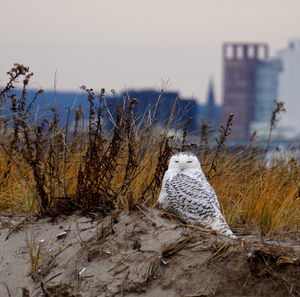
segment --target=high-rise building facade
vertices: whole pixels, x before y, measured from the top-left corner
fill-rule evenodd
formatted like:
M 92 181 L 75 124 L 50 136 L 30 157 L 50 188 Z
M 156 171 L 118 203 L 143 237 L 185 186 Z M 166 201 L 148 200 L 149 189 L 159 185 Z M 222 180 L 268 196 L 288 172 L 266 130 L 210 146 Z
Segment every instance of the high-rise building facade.
M 257 135 L 261 138 L 266 138 L 269 132 L 270 120 L 271 120 L 272 112 L 276 107 L 275 100 L 279 99 L 278 98 L 278 85 L 279 77 L 281 70 L 281 61 L 277 58 L 273 58 L 268 60 L 262 61 L 256 66 L 255 77 L 255 94 L 253 122 L 251 124 L 251 130 L 252 132 L 256 131 Z
M 232 140 L 243 141 L 248 139 L 250 132 L 250 125 L 254 118 L 254 112 L 256 89 L 256 75 L 257 67 L 260 63 L 268 58 L 268 46 L 264 43 L 223 43 L 223 109 L 222 120 L 224 122 L 230 113 L 234 113 L 234 121 L 231 138 Z
M 286 113 L 282 114 L 282 118 L 279 124 L 279 127 L 281 131 L 281 138 L 287 138 L 294 139 L 300 135 L 300 39 L 294 39 L 289 42 L 289 46 L 285 49 L 281 50 L 278 54 L 282 64 L 282 71 L 279 76 L 279 99 L 285 102 Z
M 269 60 L 263 61 L 257 65 L 256 69 L 255 90 L 255 97 L 254 120 L 256 122 L 266 123 L 270 122 L 271 113 L 275 106 L 274 100 L 278 99 L 278 84 L 279 74 L 281 70 L 281 63 L 279 59 L 271 59 Z

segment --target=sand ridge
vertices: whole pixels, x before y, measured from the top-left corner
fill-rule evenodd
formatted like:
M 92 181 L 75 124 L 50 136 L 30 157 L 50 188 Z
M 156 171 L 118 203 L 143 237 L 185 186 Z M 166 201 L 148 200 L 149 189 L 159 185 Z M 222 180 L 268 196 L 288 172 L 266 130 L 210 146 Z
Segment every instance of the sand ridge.
M 291 244 L 287 244 L 287 238 L 273 239 L 262 238 L 256 234 L 246 234 L 245 230 L 236 230 L 239 240 L 232 240 L 199 227 L 187 226 L 157 209 L 149 208 L 140 208 L 130 212 L 116 212 L 104 218 L 96 217 L 85 217 L 78 214 L 54 218 L 14 217 L 0 216 L 0 296 L 26 297 L 51 296 L 80 296 L 84 297 L 125 296 L 166 296 L 229 296 L 300 296 L 300 238 L 298 233 L 288 239 Z

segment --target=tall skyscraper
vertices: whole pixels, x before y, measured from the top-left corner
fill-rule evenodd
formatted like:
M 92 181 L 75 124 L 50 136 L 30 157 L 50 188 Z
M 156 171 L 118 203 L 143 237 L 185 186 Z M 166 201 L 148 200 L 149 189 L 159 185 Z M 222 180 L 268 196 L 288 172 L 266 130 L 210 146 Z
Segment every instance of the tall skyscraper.
M 285 138 L 294 138 L 300 135 L 300 67 L 300 39 L 294 39 L 289 42 L 289 46 L 285 49 L 281 50 L 278 54 L 278 56 L 281 60 L 282 66 L 282 71 L 279 76 L 279 99 L 285 102 L 286 112 L 285 114 L 282 114 L 282 118 L 279 125 L 281 132 L 281 136 Z
M 278 98 L 278 84 L 279 74 L 281 70 L 281 63 L 279 59 L 273 59 L 263 61 L 257 65 L 256 70 L 255 98 L 254 121 L 259 122 L 269 122 L 271 117 L 271 113 L 275 106 L 274 100 Z
M 264 43 L 223 43 L 223 108 L 222 121 L 224 122 L 230 113 L 234 113 L 234 120 L 231 138 L 232 140 L 243 141 L 248 139 L 250 131 L 250 124 L 254 118 L 255 93 L 256 79 L 256 70 L 258 65 L 264 60 L 268 59 L 268 45 Z
M 268 60 L 262 61 L 256 66 L 255 77 L 255 93 L 254 112 L 254 116 L 253 121 L 251 124 L 251 130 L 257 132 L 257 136 L 264 138 L 268 137 L 271 116 L 273 111 L 276 107 L 274 100 L 278 100 L 278 84 L 279 76 L 281 69 L 281 62 L 278 58 L 273 58 Z

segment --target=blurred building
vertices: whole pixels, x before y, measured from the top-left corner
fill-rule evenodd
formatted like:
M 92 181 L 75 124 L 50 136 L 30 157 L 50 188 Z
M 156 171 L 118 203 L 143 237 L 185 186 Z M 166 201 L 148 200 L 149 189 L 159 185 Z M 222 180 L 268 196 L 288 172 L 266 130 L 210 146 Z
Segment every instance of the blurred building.
M 125 103 L 128 106 L 129 99 L 135 98 L 139 102 L 135 106 L 134 112 L 136 115 L 136 121 L 149 120 L 151 123 L 160 127 L 165 127 L 169 124 L 171 129 L 178 130 L 182 129 L 185 123 L 189 121 L 188 131 L 190 132 L 199 129 L 199 105 L 194 99 L 182 98 L 178 92 L 166 92 L 162 93 L 158 91 L 149 89 L 151 90 L 130 90 L 114 97 L 108 94 L 105 98 L 105 105 L 103 101 L 99 106 L 99 96 L 95 95 L 94 104 L 96 108 L 103 107 L 103 121 L 105 129 L 109 130 L 113 128 L 111 119 L 115 114 L 117 104 L 123 107 Z M 90 105 L 85 92 L 78 93 L 72 92 L 61 92 L 47 91 L 41 95 L 43 100 L 37 100 L 33 106 L 33 111 L 39 112 L 49 118 L 53 116 L 49 111 L 51 107 L 56 107 L 64 126 L 67 115 L 67 109 L 71 109 L 69 116 L 70 127 L 72 127 L 75 121 L 75 110 L 81 105 L 85 121 L 88 121 Z M 28 90 L 28 97 L 32 99 L 35 95 L 35 90 Z M 9 102 L 3 107 L 8 111 L 10 107 Z
M 156 124 L 165 127 L 169 124 L 171 129 L 181 129 L 187 121 L 189 121 L 188 130 L 191 132 L 199 128 L 199 124 L 198 103 L 193 99 L 183 98 L 176 92 L 167 92 L 161 93 L 154 90 L 130 90 L 125 93 L 120 98 L 129 96 L 131 98 L 136 98 L 139 103 L 135 106 L 135 111 L 142 119 L 144 114 L 148 118 L 150 117 L 153 124 Z
M 279 76 L 279 99 L 285 102 L 286 112 L 285 114 L 282 114 L 282 118 L 279 124 L 280 131 L 282 137 L 289 139 L 295 138 L 300 135 L 300 117 L 299 113 L 300 101 L 300 39 L 295 39 L 290 41 L 288 47 L 278 52 L 278 56 L 282 63 L 282 71 Z
M 206 120 L 207 120 L 211 123 L 212 127 L 214 127 L 218 126 L 219 122 L 219 116 L 217 107 L 215 101 L 215 95 L 213 81 L 214 80 L 210 79 L 209 84 L 207 95 L 207 99 L 205 109 L 205 113 L 204 115 Z
M 272 111 L 276 108 L 275 99 L 278 99 L 278 90 L 279 76 L 281 69 L 281 61 L 276 58 L 266 60 L 264 61 L 260 61 L 257 65 L 255 71 L 255 87 L 254 114 L 253 121 L 251 124 L 251 132 L 257 131 L 257 135 L 261 138 L 266 138 L 269 132 L 269 128 Z
M 243 141 L 248 139 L 250 132 L 250 125 L 254 118 L 254 113 L 256 90 L 256 76 L 257 66 L 264 60 L 268 59 L 268 46 L 264 43 L 223 43 L 223 107 L 222 120 L 224 123 L 230 113 L 234 113 L 234 123 L 232 131 L 231 140 Z

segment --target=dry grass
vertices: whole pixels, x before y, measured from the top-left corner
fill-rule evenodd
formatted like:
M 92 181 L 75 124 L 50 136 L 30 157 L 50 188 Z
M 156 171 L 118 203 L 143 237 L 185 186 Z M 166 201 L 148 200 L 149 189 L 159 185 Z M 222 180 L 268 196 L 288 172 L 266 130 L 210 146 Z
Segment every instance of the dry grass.
M 42 266 L 42 262 L 46 260 L 44 259 L 50 258 L 51 252 L 46 251 L 45 247 L 44 247 L 42 242 L 38 242 L 32 233 L 29 237 L 25 229 L 24 235 L 25 233 L 25 240 L 28 252 L 30 259 L 30 266 L 31 268 L 29 274 L 33 280 L 37 282 L 43 278 L 48 272 L 46 272 L 44 268 Z M 50 261 L 46 266 L 46 270 L 49 271 L 51 268 L 52 261 Z
M 169 157 L 173 152 L 192 148 L 200 158 L 203 168 L 215 190 L 222 205 L 224 213 L 230 225 L 248 224 L 259 227 L 262 233 L 267 234 L 272 231 L 283 230 L 292 231 L 300 227 L 300 206 L 299 189 L 300 184 L 299 165 L 297 159 L 282 159 L 268 166 L 264 160 L 266 151 L 252 144 L 245 148 L 232 150 L 227 148 L 225 143 L 232 127 L 232 115 L 219 131 L 219 136 L 215 147 L 208 147 L 209 139 L 213 137 L 206 122 L 199 135 L 199 145 L 188 143 L 187 123 L 181 127 L 184 131 L 182 140 L 167 136 L 167 131 L 159 130 L 152 125 L 151 118 L 144 116 L 142 121 L 138 121 L 134 109 L 138 101 L 127 97 L 121 105 L 115 100 L 115 110 L 109 110 L 105 98 L 105 89 L 97 96 L 92 89 L 84 87 L 90 107 L 87 128 L 83 123 L 83 112 L 81 107 L 77 109 L 74 130 L 70 129 L 68 121 L 62 126 L 57 110 L 51 109 L 51 116 L 37 123 L 32 124 L 32 107 L 42 90 L 38 90 L 34 98 L 28 98 L 26 88 L 32 75 L 27 67 L 17 64 L 9 73 L 9 83 L 0 93 L 0 99 L 11 104 L 11 120 L 2 119 L 0 127 L 0 212 L 7 213 L 37 214 L 54 216 L 76 210 L 84 212 L 96 211 L 104 215 L 116 208 L 133 208 L 138 204 L 155 205 L 160 188 L 163 174 L 167 167 Z M 102 123 L 104 117 L 110 118 L 114 128 L 109 134 Z M 17 95 L 14 88 L 18 80 L 23 80 L 22 93 Z M 172 113 L 167 128 L 175 121 Z
M 211 182 L 216 192 L 223 207 L 223 210 L 230 224 L 244 224 L 257 225 L 263 234 L 267 234 L 271 231 L 282 230 L 295 230 L 299 228 L 300 218 L 300 210 L 299 187 L 300 181 L 299 166 L 295 159 L 292 159 L 288 162 L 281 160 L 268 167 L 266 162 L 261 160 L 259 154 L 253 151 L 246 151 L 232 156 L 226 155 L 222 157 L 222 165 L 219 166 L 219 171 L 211 178 Z M 244 159 L 243 154 L 246 154 Z

